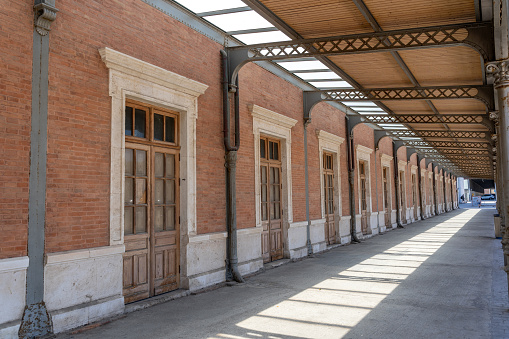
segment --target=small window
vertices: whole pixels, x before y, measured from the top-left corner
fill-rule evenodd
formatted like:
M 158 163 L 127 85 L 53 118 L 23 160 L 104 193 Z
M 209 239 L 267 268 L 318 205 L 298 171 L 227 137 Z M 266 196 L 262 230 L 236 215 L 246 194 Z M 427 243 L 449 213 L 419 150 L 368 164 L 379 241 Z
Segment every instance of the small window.
M 260 158 L 263 159 L 271 161 L 275 161 L 279 162 L 280 160 L 280 143 L 278 140 L 270 139 L 266 137 L 261 137 L 260 140 Z
M 125 135 L 128 137 L 132 137 L 159 142 L 170 143 L 176 146 L 178 143 L 178 135 L 177 137 L 178 124 L 177 113 L 162 110 L 151 106 L 133 102 L 127 102 L 125 109 Z

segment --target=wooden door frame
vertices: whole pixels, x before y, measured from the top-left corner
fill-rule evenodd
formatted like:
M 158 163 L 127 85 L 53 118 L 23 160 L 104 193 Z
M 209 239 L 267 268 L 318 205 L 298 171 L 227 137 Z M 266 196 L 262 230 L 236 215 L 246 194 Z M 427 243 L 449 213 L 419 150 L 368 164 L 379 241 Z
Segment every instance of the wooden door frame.
M 267 180 L 267 220 L 265 221 L 261 219 L 262 234 L 264 225 L 267 224 L 269 252 L 269 262 L 280 259 L 280 258 L 273 259 L 271 253 L 271 227 L 270 208 L 271 204 L 270 199 L 270 168 L 277 168 L 279 175 L 279 211 L 281 228 L 282 246 L 282 259 L 284 256 L 286 246 L 284 239 L 285 232 L 284 231 L 284 222 L 283 199 L 283 191 L 282 186 L 283 182 L 282 157 L 282 142 L 280 139 L 269 136 L 261 135 L 258 141 L 260 145 L 262 139 L 266 140 L 265 150 L 266 154 L 266 158 L 261 158 L 260 152 L 259 155 L 260 163 L 259 170 L 261 175 L 261 168 L 263 166 L 267 168 L 266 178 Z M 271 141 L 278 144 L 278 160 L 273 160 L 269 159 L 268 149 Z M 260 180 L 260 188 L 261 186 L 261 176 L 257 179 Z M 260 200 L 260 207 L 261 205 L 261 198 Z M 263 258 L 263 251 L 262 256 Z

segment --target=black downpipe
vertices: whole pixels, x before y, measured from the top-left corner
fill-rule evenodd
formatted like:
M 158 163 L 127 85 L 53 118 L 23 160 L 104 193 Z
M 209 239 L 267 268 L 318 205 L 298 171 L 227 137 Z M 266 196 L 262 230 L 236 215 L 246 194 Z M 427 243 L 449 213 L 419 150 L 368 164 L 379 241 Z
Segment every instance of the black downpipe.
M 353 139 L 352 135 L 350 135 L 348 126 L 349 122 L 347 117 L 345 125 L 346 130 L 347 146 L 348 175 L 349 183 L 349 192 L 350 212 L 351 218 L 350 223 L 351 243 L 360 243 L 356 233 L 356 222 L 355 205 L 354 182 L 354 175 L 355 165 L 353 151 Z
M 227 170 L 226 177 L 226 195 L 227 199 L 226 203 L 228 240 L 227 245 L 227 263 L 226 278 L 228 281 L 245 282 L 238 269 L 237 242 L 236 205 L 236 174 L 237 152 L 240 146 L 239 101 L 238 78 L 237 78 L 235 86 L 230 86 L 229 82 L 228 63 L 227 53 L 222 49 L 221 53 L 223 72 L 223 121 L 224 135 L 225 157 L 225 166 Z M 235 146 L 231 145 L 230 107 L 230 92 L 234 93 L 235 138 Z
M 399 173 L 398 160 L 396 144 L 395 144 L 393 140 L 393 150 L 394 170 L 395 186 L 396 208 L 396 216 L 397 228 L 404 228 L 401 222 L 400 209 L 400 198 L 399 194 L 403 194 L 403 192 L 399 192 Z
M 422 196 L 422 191 L 421 187 L 422 183 L 421 170 L 421 160 L 419 156 L 417 156 L 418 166 L 418 184 L 419 196 L 420 210 L 420 214 L 421 220 L 424 220 L 423 201 Z

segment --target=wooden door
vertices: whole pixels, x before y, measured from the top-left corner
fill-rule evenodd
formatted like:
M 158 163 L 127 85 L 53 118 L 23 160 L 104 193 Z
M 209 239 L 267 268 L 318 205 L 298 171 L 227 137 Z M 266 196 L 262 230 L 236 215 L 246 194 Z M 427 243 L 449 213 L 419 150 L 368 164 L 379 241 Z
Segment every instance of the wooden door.
M 400 219 L 402 223 L 407 223 L 406 216 L 406 202 L 405 195 L 406 197 L 405 191 L 405 187 L 404 182 L 405 178 L 404 171 L 399 171 L 399 181 L 400 207 Z
M 123 295 L 126 303 L 135 301 L 179 288 L 179 154 L 176 113 L 164 111 L 137 103 L 126 102 L 126 113 L 125 175 L 124 180 L 124 236 L 125 252 L 123 256 Z
M 414 208 L 414 220 L 418 220 L 418 203 L 417 184 L 417 179 L 415 174 L 412 174 L 412 196 Z
M 323 157 L 323 174 L 324 194 L 325 220 L 325 240 L 328 245 L 334 244 L 336 241 L 335 218 L 334 217 L 335 212 L 334 203 L 334 177 L 333 158 L 333 154 L 324 152 Z
M 282 186 L 281 177 L 280 143 L 279 140 L 262 137 L 260 140 L 260 156 L 261 162 L 260 169 L 261 199 L 262 243 L 262 256 L 265 263 L 283 258 L 283 233 L 281 191 Z
M 179 191 L 178 186 L 179 170 L 178 151 L 164 148 L 154 148 L 153 153 L 153 160 L 154 164 L 153 168 L 154 188 L 153 192 L 154 196 L 153 201 L 153 225 L 151 235 L 152 239 L 151 244 L 153 249 L 152 260 L 154 295 L 167 292 L 178 288 L 179 274 L 178 264 L 179 252 Z
M 383 200 L 385 216 L 385 223 L 386 227 L 390 227 L 391 225 L 391 213 L 389 197 L 389 188 L 388 190 L 389 185 L 388 178 L 388 169 L 387 167 L 383 167 Z
M 359 164 L 360 186 L 360 194 L 361 202 L 360 206 L 361 212 L 361 229 L 364 235 L 368 233 L 367 212 L 367 189 L 366 184 L 367 186 L 366 177 L 366 163 L 362 161 Z

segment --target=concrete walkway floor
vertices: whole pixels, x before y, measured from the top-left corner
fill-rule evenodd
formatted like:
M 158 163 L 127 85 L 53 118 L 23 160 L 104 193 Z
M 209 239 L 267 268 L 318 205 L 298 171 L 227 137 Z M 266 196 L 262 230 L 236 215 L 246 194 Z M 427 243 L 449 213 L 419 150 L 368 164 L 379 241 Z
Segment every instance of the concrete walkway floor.
M 229 338 L 233 339 L 284 338 L 509 338 L 509 319 L 506 275 L 502 268 L 502 254 L 500 240 L 494 238 L 493 223 L 494 208 L 455 210 L 367 240 L 359 244 L 340 247 L 304 260 L 290 263 L 249 278 L 246 283 L 189 296 L 128 314 L 124 317 L 101 326 L 73 334 L 62 334 L 56 338 Z

